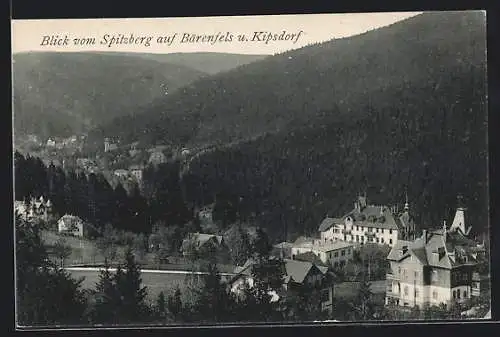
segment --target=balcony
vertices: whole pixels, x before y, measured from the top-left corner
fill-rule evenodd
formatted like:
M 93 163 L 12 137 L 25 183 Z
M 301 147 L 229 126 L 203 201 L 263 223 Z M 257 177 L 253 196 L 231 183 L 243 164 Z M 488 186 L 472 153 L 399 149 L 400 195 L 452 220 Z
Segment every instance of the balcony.
M 343 229 L 342 232 L 343 235 L 351 235 L 352 231 L 351 230 Z
M 366 232 L 363 234 L 367 237 L 375 237 L 375 232 Z

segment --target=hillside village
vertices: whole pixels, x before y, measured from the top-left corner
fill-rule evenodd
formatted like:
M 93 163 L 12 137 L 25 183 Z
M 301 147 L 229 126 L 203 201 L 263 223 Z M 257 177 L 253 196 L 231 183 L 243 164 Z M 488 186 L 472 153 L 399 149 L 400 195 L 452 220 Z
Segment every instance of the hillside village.
M 276 242 L 269 247 L 269 256 L 283 267 L 282 282 L 279 288 L 270 292 L 270 301 L 277 303 L 309 286 L 319 290 L 320 317 L 338 318 L 334 304 L 337 300 L 354 296 L 357 288 L 352 288 L 349 294 L 342 294 L 342 287 L 348 284 L 355 285 L 364 280 L 379 286 L 372 290 L 382 308 L 403 312 L 432 306 L 450 308 L 461 303 L 461 315 L 476 317 L 478 312 L 485 313 L 485 301 L 490 295 L 489 255 L 484 242 L 470 236 L 471 228 L 466 216 L 466 209 L 461 203 L 457 207 L 450 226 L 444 219 L 441 229 L 426 228 L 415 224 L 412 218 L 408 198 L 400 212 L 397 206 L 372 205 L 366 195 L 358 197 L 351 212 L 337 218 L 326 217 L 318 226 L 316 237 L 299 237 L 293 242 Z M 144 251 L 140 254 L 135 245 L 136 255 L 142 268 L 161 270 L 182 269 L 195 271 L 190 263 L 196 262 L 199 268 L 203 268 L 204 262 L 214 261 L 224 274 L 221 281 L 226 283 L 229 291 L 239 297 L 243 296 L 246 287 L 253 287 L 256 281 L 252 268 L 259 264 L 253 255 L 257 248 L 249 243 L 263 233 L 260 228 L 236 224 L 226 231 L 214 231 L 218 226 L 212 218 L 213 204 L 197 210 L 201 232 L 186 232 L 176 239 L 165 232 L 166 228 L 155 228 L 149 236 L 144 237 Z M 104 261 L 91 260 L 84 258 L 92 254 L 80 253 L 80 259 L 68 259 L 75 251 L 89 249 L 95 241 L 95 228 L 77 216 L 66 214 L 60 217 L 52 213 L 51 201 L 41 197 L 27 202 L 15 201 L 15 213 L 24 220 L 40 224 L 54 222 L 55 226 L 44 227 L 46 231 L 59 238 L 56 243 L 52 238 L 52 256 L 57 259 L 61 257 L 66 267 L 101 265 Z M 74 247 L 65 256 L 57 254 L 57 245 L 66 241 L 70 236 L 80 239 L 79 247 Z M 245 251 L 239 256 L 239 262 L 234 257 L 241 248 L 242 238 L 247 238 Z M 166 250 L 176 244 L 171 240 L 180 240 L 178 251 Z M 112 244 L 100 249 L 104 256 Z M 244 235 L 235 239 L 235 230 Z M 114 235 L 109 231 L 102 235 Z M 107 256 L 112 260 L 118 257 L 114 256 Z
M 490 244 L 488 216 L 488 197 L 485 89 L 482 16 L 476 13 L 427 13 L 360 35 L 318 43 L 266 57 L 248 56 L 233 69 L 220 58 L 207 73 L 161 64 L 161 56 L 128 56 L 120 63 L 122 54 L 22 55 L 28 62 L 19 70 L 26 83 L 18 82 L 19 131 L 14 136 L 14 214 L 19 320 L 27 325 L 211 324 L 245 322 L 452 320 L 491 318 Z M 56 79 L 47 97 L 34 95 L 46 74 L 36 74 L 31 65 L 39 59 L 53 71 L 59 61 L 92 69 L 91 79 L 60 80 L 72 90 L 88 80 L 91 102 L 79 103 L 87 93 L 67 94 Z M 114 66 L 117 83 L 92 68 L 94 60 Z M 127 68 L 135 68 L 126 84 L 118 88 Z M 130 104 L 118 107 L 116 97 L 126 98 Z M 167 80 L 180 86 L 165 93 Z M 202 68 L 201 55 L 192 55 L 192 61 Z M 379 45 L 393 45 L 390 53 Z M 145 106 L 135 106 L 136 95 Z M 182 54 L 171 59 L 183 63 Z M 164 69 L 158 78 L 155 66 Z M 440 41 L 449 41 L 446 51 Z M 58 101 L 51 107 L 46 100 Z

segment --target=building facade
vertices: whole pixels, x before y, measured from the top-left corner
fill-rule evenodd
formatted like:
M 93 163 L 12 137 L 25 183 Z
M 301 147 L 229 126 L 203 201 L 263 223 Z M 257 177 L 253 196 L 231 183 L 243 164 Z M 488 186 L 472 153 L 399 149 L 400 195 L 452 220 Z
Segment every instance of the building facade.
M 433 231 L 423 230 L 422 236 L 413 241 L 399 240 L 390 252 L 387 258 L 390 263 L 390 271 L 387 275 L 386 305 L 413 306 L 437 305 L 444 304 L 449 305 L 455 302 L 461 302 L 471 298 L 473 289 L 473 274 L 477 261 L 477 256 L 473 249 L 477 244 L 470 240 L 454 227 L 447 229 L 445 223 L 442 229 Z M 461 210 L 457 210 L 456 218 L 461 216 Z
M 58 232 L 61 233 L 79 237 L 84 237 L 85 225 L 82 219 L 76 216 L 72 215 L 66 214 L 58 220 L 57 224 L 58 226 Z
M 311 253 L 317 256 L 323 264 L 335 267 L 343 267 L 350 261 L 353 259 L 354 246 L 349 243 L 340 241 L 315 239 L 316 240 L 307 241 L 298 243 L 294 243 L 291 247 L 291 255 L 292 259 L 299 255 L 307 253 Z
M 402 212 L 398 212 L 395 206 L 391 207 L 378 205 L 368 205 L 366 197 L 360 196 L 354 204 L 353 210 L 340 218 L 336 218 L 326 217 L 320 225 L 319 230 L 321 238 L 326 241 L 331 240 L 338 240 L 361 245 L 370 242 L 393 247 L 399 239 L 413 238 L 416 232 L 416 226 L 410 214 L 409 205 L 407 199 Z
M 283 284 L 281 289 L 276 290 L 272 290 L 268 293 L 271 297 L 270 301 L 275 302 L 287 297 L 296 295 L 301 287 L 305 287 L 316 288 L 320 293 L 320 297 L 321 307 L 323 311 L 332 312 L 334 286 L 327 267 L 315 265 L 314 263 L 287 259 L 283 259 Z M 250 258 L 243 266 L 235 269 L 236 276 L 229 282 L 229 287 L 230 291 L 238 296 L 242 296 L 244 287 L 254 287 L 254 281 L 252 273 L 252 268 L 255 262 Z

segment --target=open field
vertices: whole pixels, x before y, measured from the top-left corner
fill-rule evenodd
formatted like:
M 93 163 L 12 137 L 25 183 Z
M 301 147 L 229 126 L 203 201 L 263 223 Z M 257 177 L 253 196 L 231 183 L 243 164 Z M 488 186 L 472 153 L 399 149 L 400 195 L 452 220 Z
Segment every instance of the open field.
M 183 291 L 187 290 L 188 282 L 190 275 L 178 274 L 169 274 L 147 273 L 142 273 L 141 278 L 142 276 L 143 286 L 147 286 L 148 300 L 154 301 L 163 290 L 165 294 L 169 293 L 178 286 Z M 78 278 L 83 277 L 85 278 L 81 286 L 85 289 L 94 289 L 99 277 L 99 271 L 89 270 L 87 271 L 69 271 L 73 278 Z

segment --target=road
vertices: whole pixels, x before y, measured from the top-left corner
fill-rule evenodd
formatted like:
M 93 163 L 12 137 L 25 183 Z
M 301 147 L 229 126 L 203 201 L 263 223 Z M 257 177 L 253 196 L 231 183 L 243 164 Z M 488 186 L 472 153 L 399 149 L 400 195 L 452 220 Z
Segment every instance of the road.
M 154 301 L 162 291 L 166 294 L 170 293 L 177 287 L 182 290 L 186 289 L 191 283 L 199 281 L 201 276 L 207 274 L 206 272 L 198 272 L 174 270 L 164 270 L 142 269 L 141 272 L 142 284 L 147 287 L 148 299 Z M 84 277 L 82 284 L 82 289 L 95 289 L 95 286 L 99 279 L 99 271 L 104 268 L 90 267 L 67 267 L 63 268 L 70 273 L 73 278 L 78 279 Z M 229 273 L 221 273 L 221 278 L 228 278 L 234 275 Z M 116 268 L 110 268 L 110 272 L 115 272 Z

